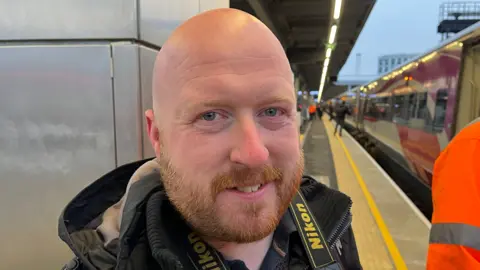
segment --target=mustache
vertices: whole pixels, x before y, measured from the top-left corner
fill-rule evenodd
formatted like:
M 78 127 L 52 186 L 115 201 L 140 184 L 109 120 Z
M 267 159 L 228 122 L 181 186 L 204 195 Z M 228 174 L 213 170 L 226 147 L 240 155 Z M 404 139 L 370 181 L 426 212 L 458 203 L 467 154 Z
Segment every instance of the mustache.
M 212 195 L 216 196 L 219 193 L 227 189 L 230 189 L 236 187 L 243 187 L 256 185 L 261 184 L 267 184 L 282 179 L 283 177 L 282 171 L 278 168 L 271 166 L 266 165 L 259 169 L 241 168 L 232 169 L 230 172 L 223 174 L 218 175 L 213 179 L 212 186 Z

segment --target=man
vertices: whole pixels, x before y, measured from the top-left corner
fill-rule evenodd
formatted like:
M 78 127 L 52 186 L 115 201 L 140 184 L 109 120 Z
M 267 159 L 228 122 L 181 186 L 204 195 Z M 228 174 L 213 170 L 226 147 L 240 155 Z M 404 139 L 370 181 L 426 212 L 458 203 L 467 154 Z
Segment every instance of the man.
M 296 101 L 290 65 L 283 49 L 279 42 L 266 26 L 250 15 L 233 9 L 219 9 L 197 15 L 178 27 L 159 52 L 155 63 L 153 86 L 153 109 L 146 112 L 147 131 L 156 155 L 155 159 L 127 164 L 103 176 L 79 194 L 66 208 L 60 220 L 59 233 L 77 255 L 64 269 L 361 269 L 351 225 L 350 200 L 346 195 L 328 188 L 308 177 L 302 177 L 304 160 L 299 144 L 299 132 L 296 121 Z
M 478 214 L 480 207 L 480 118 L 460 131 L 453 139 L 435 162 L 432 185 L 432 196 L 434 207 L 427 262 L 427 269 L 480 269 L 480 218 Z
M 319 102 L 316 107 L 316 111 L 318 115 L 318 117 L 321 121 L 322 120 L 323 114 L 322 107 L 322 103 Z
M 334 136 L 336 134 L 338 129 L 339 129 L 339 135 L 342 136 L 342 131 L 344 127 L 345 119 L 346 115 L 348 114 L 350 115 L 351 113 L 349 109 L 346 105 L 345 101 L 341 101 L 341 102 L 338 106 L 335 111 L 335 118 L 336 124 L 334 132 Z
M 310 120 L 312 121 L 316 118 L 315 115 L 316 112 L 316 108 L 315 104 L 310 104 L 309 107 Z

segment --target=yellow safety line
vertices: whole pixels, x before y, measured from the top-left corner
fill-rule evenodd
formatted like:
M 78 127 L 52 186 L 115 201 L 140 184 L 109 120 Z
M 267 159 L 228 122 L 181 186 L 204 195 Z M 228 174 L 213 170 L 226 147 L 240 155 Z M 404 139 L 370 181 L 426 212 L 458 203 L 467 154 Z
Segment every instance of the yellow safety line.
M 303 142 L 304 138 L 304 134 L 300 134 L 300 144 Z
M 408 269 L 388 229 L 371 195 L 366 186 L 365 182 L 359 172 L 357 167 L 352 158 L 344 143 L 342 138 L 336 135 L 341 145 L 350 164 L 364 195 L 366 199 L 372 214 L 377 224 L 394 263 L 397 270 L 401 270 Z

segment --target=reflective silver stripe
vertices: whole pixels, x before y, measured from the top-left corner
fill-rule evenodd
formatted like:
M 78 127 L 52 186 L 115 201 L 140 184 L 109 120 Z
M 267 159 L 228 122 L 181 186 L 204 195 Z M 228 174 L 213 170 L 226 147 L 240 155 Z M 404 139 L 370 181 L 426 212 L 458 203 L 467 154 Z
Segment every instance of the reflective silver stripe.
M 447 244 L 460 245 L 476 249 L 480 251 L 480 227 L 465 224 L 457 223 L 440 223 L 438 224 L 432 224 L 430 235 L 430 243 Z

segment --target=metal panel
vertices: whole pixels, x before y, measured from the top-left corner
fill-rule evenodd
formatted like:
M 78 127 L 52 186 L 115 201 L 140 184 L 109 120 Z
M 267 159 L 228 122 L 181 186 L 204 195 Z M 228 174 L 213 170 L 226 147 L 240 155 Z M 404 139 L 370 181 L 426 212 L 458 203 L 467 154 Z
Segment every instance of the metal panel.
M 0 167 L 1 177 L 0 200 L 0 214 L 3 218 L 1 231 L 0 260 L 2 269 L 58 269 L 73 256 L 65 244 L 57 236 L 58 217 L 66 203 L 85 186 L 114 167 L 114 138 L 110 50 L 109 45 L 98 46 L 46 46 L 0 47 L 0 122 Z
M 152 79 L 153 69 L 157 52 L 158 51 L 145 47 L 141 46 L 139 47 L 140 57 L 140 73 L 141 89 L 142 109 L 142 113 L 148 109 L 152 108 Z M 145 121 L 143 116 L 142 120 L 143 146 L 143 150 L 144 158 L 153 157 L 155 156 L 155 152 L 153 150 L 146 131 L 146 126 Z
M 0 0 L 0 34 L 0 40 L 43 39 L 72 39 L 95 38 L 105 39 L 116 38 L 137 38 L 137 23 L 136 0 L 84 0 L 80 1 L 76 0 L 19 0 L 15 1 L 9 0 Z
M 162 46 L 174 29 L 184 21 L 198 13 L 199 9 L 199 0 L 139 0 L 139 21 L 140 31 L 139 35 L 141 39 L 158 46 Z
M 228 8 L 230 5 L 230 0 L 199 0 L 200 5 L 199 8 L 200 12 L 208 11 L 209 10 L 219 8 Z
M 203 11 L 215 8 L 229 7 L 229 0 L 154 0 L 139 0 L 139 13 L 140 39 L 161 47 L 176 27 L 191 17 Z
M 143 145 L 142 144 L 142 119 L 143 115 L 140 96 L 139 63 L 139 59 L 138 46 L 134 44 L 117 44 L 112 44 L 113 66 L 113 75 L 115 114 L 115 132 L 117 155 L 117 167 L 142 158 Z

